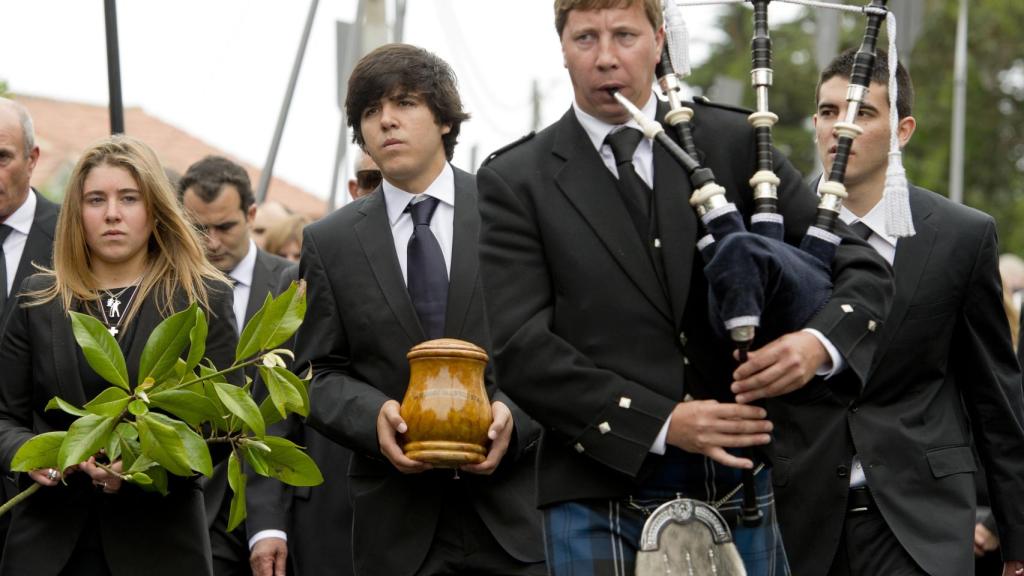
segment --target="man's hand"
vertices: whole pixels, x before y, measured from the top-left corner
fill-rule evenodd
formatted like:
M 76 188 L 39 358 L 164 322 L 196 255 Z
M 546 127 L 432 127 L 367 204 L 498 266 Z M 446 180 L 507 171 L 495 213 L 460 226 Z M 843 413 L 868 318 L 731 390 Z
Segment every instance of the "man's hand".
M 492 442 L 486 459 L 478 464 L 465 465 L 459 466 L 461 470 L 471 473 L 485 475 L 491 475 L 499 465 L 509 446 L 514 425 L 511 411 L 505 404 L 496 400 L 492 405 L 492 422 L 488 432 L 488 437 Z
M 271 537 L 259 539 L 253 546 L 250 556 L 250 565 L 254 576 L 286 576 L 286 568 L 288 551 L 286 542 L 283 538 Z
M 388 400 L 382 406 L 377 418 L 377 433 L 380 450 L 387 460 L 401 472 L 406 474 L 419 473 L 431 469 L 431 465 L 413 460 L 406 456 L 397 442 L 396 435 L 407 431 L 408 427 L 400 415 L 400 404 L 394 400 Z
M 753 463 L 750 459 L 734 457 L 724 449 L 769 444 L 772 423 L 766 419 L 767 413 L 763 408 L 736 404 L 722 404 L 712 400 L 704 400 L 678 403 L 671 414 L 666 442 L 690 452 L 703 454 L 724 465 L 736 468 L 753 468 Z
M 747 404 L 763 398 L 779 396 L 801 388 L 814 377 L 817 370 L 825 362 L 829 360 L 828 352 L 817 338 L 808 332 L 799 331 L 784 335 L 761 348 L 748 354 L 748 360 L 739 366 L 733 373 L 734 382 L 730 388 L 736 396 L 736 403 Z
M 999 548 L 1000 542 L 998 536 L 989 530 L 984 524 L 979 522 L 975 524 L 974 537 L 974 553 L 976 557 L 980 557 Z

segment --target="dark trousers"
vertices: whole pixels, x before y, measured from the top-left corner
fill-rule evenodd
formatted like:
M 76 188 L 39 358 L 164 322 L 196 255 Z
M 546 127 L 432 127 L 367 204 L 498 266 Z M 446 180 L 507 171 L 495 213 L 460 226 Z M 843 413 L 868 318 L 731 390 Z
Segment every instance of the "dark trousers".
M 496 539 L 470 503 L 456 493 L 446 499 L 440 515 L 432 544 L 423 564 L 416 572 L 416 576 L 454 575 L 533 576 L 546 576 L 548 572 L 544 562 L 524 563 L 509 555 Z
M 210 530 L 213 571 L 215 576 L 251 576 L 251 569 L 249 561 L 249 551 L 244 522 L 232 532 L 227 532 L 231 495 L 230 491 L 224 499 L 223 504 Z
M 926 575 L 900 543 L 886 523 L 879 510 L 872 502 L 867 505 L 864 510 L 854 512 L 848 511 L 845 518 L 842 535 L 837 552 L 829 571 L 829 576 L 913 576 Z

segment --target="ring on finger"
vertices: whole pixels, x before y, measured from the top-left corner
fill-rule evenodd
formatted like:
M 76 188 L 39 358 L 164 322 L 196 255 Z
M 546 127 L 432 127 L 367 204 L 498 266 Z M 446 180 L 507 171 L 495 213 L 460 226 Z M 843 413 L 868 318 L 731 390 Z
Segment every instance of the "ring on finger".
M 59 474 L 57 470 L 51 468 L 47 471 L 46 476 L 46 478 L 50 481 L 54 481 L 58 478 Z

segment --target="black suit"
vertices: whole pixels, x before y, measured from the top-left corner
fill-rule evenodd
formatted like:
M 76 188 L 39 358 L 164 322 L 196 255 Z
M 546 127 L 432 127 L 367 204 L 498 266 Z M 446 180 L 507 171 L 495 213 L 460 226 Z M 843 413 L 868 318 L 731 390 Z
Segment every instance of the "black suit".
M 249 539 L 262 530 L 280 530 L 288 534 L 288 560 L 290 573 L 299 576 L 314 576 L 320 574 L 331 574 L 335 576 L 349 576 L 353 575 L 352 558 L 352 509 L 349 502 L 347 474 L 351 451 L 328 439 L 292 415 L 287 420 L 269 427 L 268 433 L 285 437 L 305 448 L 322 472 L 325 483 L 314 487 L 290 487 L 276 480 L 252 474 L 247 486 L 248 510 L 246 525 Z M 280 288 L 282 292 L 298 276 L 299 266 L 295 264 L 284 271 Z M 298 355 L 294 367 L 301 374 L 309 366 L 300 350 L 295 350 Z M 256 380 L 260 396 L 266 395 L 261 379 Z
M 226 462 L 215 467 L 213 476 L 203 481 L 206 515 L 209 527 L 213 554 L 215 574 L 219 576 L 230 576 L 250 574 L 249 553 L 244 523 L 231 533 L 225 532 L 230 512 L 230 502 L 232 494 L 228 487 Z M 243 323 L 247 323 L 262 306 L 268 294 L 276 294 L 283 274 L 290 264 L 288 260 L 269 253 L 257 248 L 252 277 L 249 288 L 249 295 Z M 247 370 L 247 376 L 256 377 L 255 369 Z
M 56 576 L 67 562 L 81 534 L 99 530 L 103 552 L 113 576 L 211 574 L 209 541 L 205 529 L 201 490 L 195 480 L 171 478 L 169 495 L 165 497 L 125 484 L 117 494 L 103 495 L 92 486 L 83 472 L 68 476 L 66 485 L 44 488 L 14 509 L 0 574 L 16 576 Z M 55 395 L 79 407 L 89 400 L 81 379 L 79 361 L 70 321 L 58 299 L 40 306 L 14 308 L 0 347 L 0 363 L 3 367 L 0 385 L 0 462 L 6 472 L 17 449 L 35 434 L 67 428 L 72 418 L 62 412 L 44 409 L 47 402 Z M 211 290 L 211 309 L 206 354 L 218 367 L 231 365 L 237 340 L 231 318 L 231 296 L 226 285 Z M 136 325 L 125 355 L 131 383 L 136 382 L 138 365 L 147 338 L 162 318 L 153 295 L 143 302 L 135 321 Z M 45 286 L 42 276 L 34 276 L 25 283 L 27 289 L 37 290 Z M 86 524 L 92 508 L 99 525 Z M 27 474 L 21 476 L 23 489 L 32 483 Z M 178 298 L 173 309 L 184 309 L 184 298 Z
M 631 494 L 659 459 L 648 452 L 676 404 L 688 393 L 698 398 L 730 399 L 732 361 L 729 348 L 716 342 L 708 322 L 706 282 L 695 246 L 699 227 L 693 210 L 686 203 L 691 190 L 685 175 L 660 147 L 654 147 L 654 192 L 666 291 L 629 217 L 613 178 L 571 109 L 562 119 L 527 141 L 494 156 L 478 173 L 482 219 L 481 258 L 486 297 L 495 345 L 495 366 L 501 387 L 546 428 L 538 463 L 540 505 L 592 498 L 621 498 Z M 834 343 L 857 375 L 866 371 L 876 342 L 867 325 L 886 311 L 891 285 L 889 269 L 868 245 L 842 246 L 836 255 L 835 295 L 810 323 Z M 697 145 L 732 201 L 747 215 L 753 204 L 747 179 L 755 171 L 753 136 L 743 114 L 699 103 L 693 127 Z M 783 182 L 778 194 L 790 241 L 800 238 L 813 218 L 816 203 L 793 168 L 778 155 L 776 170 Z M 841 304 L 852 304 L 852 313 L 844 313 Z
M 34 191 L 37 203 L 34 218 L 13 280 L 11 292 L 7 300 L 8 305 L 0 315 L 0 335 L 2 333 L 9 310 L 13 308 L 16 294 L 26 278 L 38 271 L 34 264 L 48 267 L 52 265 L 52 254 L 56 223 L 60 207 Z M 0 495 L 5 502 L 18 493 L 18 487 L 5 475 L 0 481 Z M 0 518 L 0 543 L 5 540 L 10 521 L 10 514 Z
M 455 499 L 470 503 L 507 554 L 522 562 L 541 562 L 540 516 L 533 507 L 534 442 L 538 431 L 517 407 L 489 385 L 490 398 L 505 401 L 512 410 L 515 424 L 514 442 L 496 472 L 487 478 L 466 474 L 456 481 L 449 469 L 411 475 L 401 474 L 380 454 L 376 429 L 377 416 L 386 399 L 402 400 L 410 376 L 406 352 L 425 338 L 402 277 L 382 190 L 350 204 L 306 228 L 300 274 L 308 281 L 309 312 L 298 336 L 298 348 L 313 359 L 309 425 L 354 451 L 349 471 L 349 491 L 354 512 L 353 541 L 356 574 L 412 575 L 428 555 L 442 511 L 453 506 Z M 478 270 L 477 241 L 479 226 L 473 177 L 455 169 L 455 205 L 453 247 L 444 336 L 464 339 L 488 349 L 489 340 Z M 445 493 L 454 487 L 459 491 L 454 499 Z
M 809 576 L 828 572 L 843 528 L 852 454 L 856 451 L 863 464 L 869 488 L 884 519 L 904 549 L 929 574 L 957 576 L 973 573 L 972 539 L 975 520 L 975 463 L 971 450 L 971 426 L 976 430 L 975 443 L 988 473 L 988 483 L 1001 534 L 1004 559 L 1024 558 L 1024 437 L 1021 427 L 1022 401 L 1021 380 L 1002 305 L 995 224 L 989 216 L 913 186 L 910 197 L 916 236 L 897 240 L 894 265 L 897 292 L 865 387 L 843 374 L 831 381 L 816 381 L 796 394 L 774 400 L 769 407 L 776 426 L 776 491 L 780 520 L 794 573 Z

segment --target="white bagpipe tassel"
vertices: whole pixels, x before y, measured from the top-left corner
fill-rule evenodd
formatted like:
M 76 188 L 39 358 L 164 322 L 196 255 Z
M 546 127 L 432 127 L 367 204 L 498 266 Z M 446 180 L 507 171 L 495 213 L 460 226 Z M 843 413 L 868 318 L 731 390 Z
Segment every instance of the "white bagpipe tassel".
M 888 88 L 890 115 L 890 146 L 883 198 L 885 205 L 887 234 L 898 238 L 913 236 L 916 232 L 914 228 L 909 200 L 909 188 L 905 170 L 903 165 L 898 133 L 899 121 L 897 106 L 898 87 L 896 78 L 898 63 L 896 51 L 896 21 L 891 11 L 887 16 L 887 30 L 889 39 L 888 66 L 889 73 Z
M 675 72 L 679 78 L 685 78 L 691 74 L 691 67 L 688 48 L 689 44 L 689 35 L 685 20 L 675 0 L 669 0 L 664 3 L 664 11 L 666 38 L 671 62 Z

